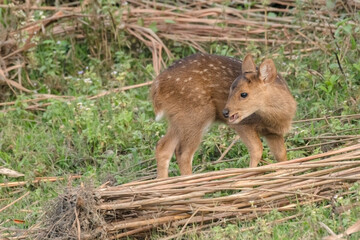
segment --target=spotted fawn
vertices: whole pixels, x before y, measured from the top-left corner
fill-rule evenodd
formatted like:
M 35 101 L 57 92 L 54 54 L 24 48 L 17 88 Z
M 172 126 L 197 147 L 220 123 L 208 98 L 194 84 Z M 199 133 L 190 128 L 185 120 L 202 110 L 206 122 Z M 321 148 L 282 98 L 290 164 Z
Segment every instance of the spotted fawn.
M 284 135 L 290 128 L 296 109 L 296 103 L 290 92 L 286 82 L 277 72 L 274 62 L 270 59 L 265 59 L 257 69 L 251 55 L 247 55 L 242 62 L 233 58 L 222 56 L 199 53 L 180 60 L 161 73 L 154 81 L 151 92 L 156 119 L 158 120 L 165 116 L 169 123 L 166 135 L 161 138 L 156 147 L 157 173 L 157 178 L 164 178 L 168 177 L 169 162 L 174 152 L 182 175 L 188 175 L 192 173 L 192 162 L 193 156 L 201 141 L 202 136 L 208 127 L 215 121 L 224 122 L 237 132 L 250 153 L 250 167 L 256 167 L 262 156 L 263 148 L 260 136 L 264 137 L 277 161 L 287 161 Z

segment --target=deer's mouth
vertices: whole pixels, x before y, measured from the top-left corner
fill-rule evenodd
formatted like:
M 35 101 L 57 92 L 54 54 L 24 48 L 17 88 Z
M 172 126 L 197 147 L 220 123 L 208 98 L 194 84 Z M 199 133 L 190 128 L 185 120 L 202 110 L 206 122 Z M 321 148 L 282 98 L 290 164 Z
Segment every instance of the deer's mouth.
M 234 123 L 235 121 L 239 119 L 239 117 L 238 113 L 236 113 L 234 114 L 229 117 L 229 121 L 230 123 Z

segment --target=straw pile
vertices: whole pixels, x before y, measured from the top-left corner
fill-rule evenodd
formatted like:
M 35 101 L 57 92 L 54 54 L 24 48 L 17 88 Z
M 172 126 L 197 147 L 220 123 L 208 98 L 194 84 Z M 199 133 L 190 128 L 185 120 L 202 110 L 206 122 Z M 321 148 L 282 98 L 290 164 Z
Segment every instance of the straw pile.
M 331 201 L 341 196 L 353 194 L 349 189 L 352 183 L 360 180 L 360 143 L 347 147 L 316 155 L 255 168 L 233 169 L 176 177 L 160 180 L 152 180 L 133 182 L 113 187 L 102 186 L 94 190 L 77 189 L 60 197 L 54 205 L 56 220 L 48 221 L 48 227 L 41 236 L 42 239 L 48 239 L 65 237 L 81 237 L 81 239 L 93 239 L 99 237 L 111 239 L 116 239 L 129 236 L 140 237 L 148 236 L 152 231 L 157 230 L 170 238 L 176 237 L 191 231 L 198 231 L 221 223 L 222 220 L 235 221 L 251 220 L 263 215 L 275 209 L 279 211 L 288 211 L 295 210 L 297 206 L 325 201 Z M 63 223 L 66 218 L 67 224 Z M 68 229 L 63 228 L 68 225 Z

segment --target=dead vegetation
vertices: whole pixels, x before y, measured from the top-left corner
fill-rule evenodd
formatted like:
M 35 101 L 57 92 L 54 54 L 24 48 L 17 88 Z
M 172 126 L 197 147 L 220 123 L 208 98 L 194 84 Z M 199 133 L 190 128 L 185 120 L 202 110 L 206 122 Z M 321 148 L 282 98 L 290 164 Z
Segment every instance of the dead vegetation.
M 332 208 L 337 198 L 357 194 L 349 189 L 352 183 L 360 180 L 360 145 L 356 144 L 324 153 L 256 168 L 236 169 L 228 169 L 220 171 L 204 173 L 158 180 L 137 181 L 113 187 L 101 186 L 95 189 L 83 187 L 66 189 L 64 194 L 57 198 L 46 213 L 46 223 L 37 236 L 38 239 L 117 239 L 129 236 L 140 238 L 148 236 L 155 230 L 160 234 L 170 239 L 189 233 L 203 230 L 213 226 L 234 221 L 249 221 L 272 211 L 294 211 L 298 206 L 328 202 L 327 208 Z M 356 231 L 360 230 L 357 225 Z
M 81 176 L 72 177 L 60 196 L 46 205 L 42 217 L 36 224 L 25 230 L 9 228 L 0 230 L 0 236 L 9 239 L 120 239 L 133 236 L 138 239 L 146 239 L 155 233 L 166 239 L 180 238 L 187 234 L 192 234 L 206 231 L 212 227 L 240 221 L 252 221 L 273 211 L 288 212 L 289 216 L 276 220 L 274 224 L 302 217 L 302 213 L 295 213 L 299 206 L 312 205 L 331 209 L 334 213 L 339 214 L 359 205 L 355 202 L 339 208 L 336 203 L 338 199 L 346 197 L 355 199 L 359 192 L 350 188 L 356 182 L 360 182 L 360 152 L 359 135 L 334 135 L 325 134 L 317 137 L 323 146 L 329 146 L 333 149 L 342 144 L 341 148 L 323 153 L 254 168 L 231 169 L 163 179 L 153 179 L 156 173 L 156 167 L 147 170 L 144 179 L 117 186 L 108 186 L 108 182 L 97 188 L 90 186 L 71 187 L 71 180 Z M 360 231 L 360 223 L 358 222 L 338 236 L 347 236 Z M 26 197 L 31 192 L 27 191 L 18 198 L 0 210 L 0 212 Z M 1 186 L 11 189 L 17 186 L 21 186 L 27 182 L 13 182 Z M 337 235 L 326 225 L 322 226 L 330 235 L 327 239 L 336 239 Z M 335 117 L 345 121 L 358 118 L 359 114 Z M 301 120 L 296 124 L 305 124 L 325 119 L 313 119 Z M 224 161 L 227 149 L 219 159 L 210 164 L 217 164 Z M 311 143 L 309 138 L 309 144 L 302 147 L 313 149 L 320 145 Z M 62 178 L 45 178 L 38 181 L 56 181 Z M 239 232 L 251 230 L 252 226 L 239 229 Z
M 76 41 L 86 38 L 100 40 L 91 47 L 91 55 L 107 59 L 112 57 L 109 47 L 109 41 L 120 41 L 118 36 L 120 32 L 125 32 L 147 46 L 152 53 L 153 65 L 156 75 L 165 66 L 164 55 L 171 59 L 172 55 L 166 43 L 173 41 L 188 45 L 199 51 L 204 51 L 203 44 L 214 42 L 225 42 L 238 47 L 252 43 L 262 43 L 273 48 L 283 47 L 285 54 L 292 54 L 294 50 L 300 50 L 305 53 L 309 51 L 321 50 L 326 54 L 333 54 L 333 50 L 323 47 L 333 39 L 333 33 L 336 28 L 335 22 L 340 20 L 340 12 L 349 16 L 355 14 L 360 5 L 357 1 L 337 1 L 335 6 L 327 6 L 325 1 L 306 1 L 301 5 L 296 5 L 295 0 L 281 1 L 274 1 L 270 0 L 268 6 L 259 1 L 249 5 L 246 1 L 233 1 L 225 6 L 218 0 L 197 2 L 189 1 L 179 1 L 174 4 L 164 1 L 134 1 L 130 0 L 111 6 L 106 13 L 96 4 L 86 0 L 81 4 L 77 2 L 56 6 L 42 6 L 37 2 L 28 2 L 22 5 L 0 5 L 0 7 L 16 15 L 25 15 L 24 21 L 19 29 L 2 29 L 0 39 L 0 84 L 3 89 L 10 89 L 14 93 L 33 93 L 32 83 L 28 76 L 26 55 L 37 43 L 36 37 L 40 37 L 40 41 L 53 37 L 70 36 Z M 28 100 L 29 109 L 41 110 L 39 103 L 54 97 L 34 96 L 34 101 Z M 30 17 L 34 10 L 40 10 L 47 11 L 48 16 L 43 19 L 35 21 Z M 348 48 L 345 43 L 342 47 L 345 55 Z M 351 21 L 347 24 L 357 25 Z M 13 105 L 9 102 L 4 105 Z
M 79 236 L 84 239 L 80 231 L 91 233 L 93 239 L 107 239 L 107 234 L 101 226 L 105 224 L 104 218 L 99 214 L 96 208 L 98 200 L 94 194 L 93 190 L 90 186 L 86 187 L 76 188 L 78 189 L 69 188 L 55 200 L 48 203 L 47 209 L 49 210 L 45 216 L 44 226 L 47 226 L 44 231 L 37 235 L 37 239 L 80 239 Z M 97 231 L 91 231 L 95 229 Z

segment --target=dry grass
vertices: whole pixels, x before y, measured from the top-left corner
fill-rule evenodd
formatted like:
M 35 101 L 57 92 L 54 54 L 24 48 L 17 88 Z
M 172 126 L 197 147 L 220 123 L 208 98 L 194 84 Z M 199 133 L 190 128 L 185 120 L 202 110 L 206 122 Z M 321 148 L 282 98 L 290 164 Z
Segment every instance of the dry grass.
M 278 211 L 293 211 L 299 206 L 326 201 L 331 202 L 338 197 L 354 194 L 347 189 L 354 182 L 360 180 L 360 143 L 325 153 L 255 168 L 232 169 L 157 180 L 137 181 L 113 187 L 102 186 L 96 189 L 88 189 L 84 188 L 69 190 L 57 199 L 57 204 L 49 211 L 57 213 L 47 217 L 47 228 L 42 231 L 41 237 L 65 239 L 61 237 L 65 230 L 67 237 L 86 239 L 93 239 L 100 234 L 110 239 L 116 239 L 127 236 L 142 237 L 148 236 L 154 230 L 178 237 L 189 231 L 200 231 L 217 224 L 221 224 L 221 220 L 234 221 L 249 221 L 276 209 Z M 71 202 L 66 208 L 64 201 L 69 202 L 70 198 Z M 67 229 L 60 229 L 61 226 L 67 226 Z M 51 216 L 57 216 L 53 220 Z M 193 224 L 198 227 L 192 228 Z M 96 221 L 92 219 L 101 219 Z
M 99 37 L 103 45 L 101 48 L 105 57 L 110 57 L 107 33 L 109 32 L 116 38 L 119 32 L 124 31 L 136 38 L 148 47 L 152 53 L 154 70 L 157 75 L 165 64 L 163 57 L 165 53 L 170 59 L 173 55 L 165 43 L 170 40 L 186 44 L 200 51 L 204 51 L 202 43 L 225 42 L 229 44 L 246 45 L 252 42 L 259 42 L 273 47 L 282 46 L 289 55 L 296 49 L 304 51 L 323 50 L 325 54 L 333 54 L 323 47 L 326 40 L 332 38 L 333 30 L 337 27 L 333 24 L 340 19 L 337 11 L 341 11 L 350 16 L 360 7 L 358 1 L 338 1 L 336 6 L 332 9 L 326 8 L 326 1 L 320 1 L 304 4 L 300 10 L 296 8 L 295 0 L 281 1 L 269 1 L 270 5 L 262 5 L 260 1 L 248 7 L 244 5 L 247 1 L 234 1 L 228 6 L 221 5 L 221 1 L 216 0 L 199 2 L 183 1 L 171 4 L 167 1 L 130 1 L 120 7 L 114 7 L 115 11 L 110 11 L 106 14 L 93 14 L 100 7 L 87 1 L 73 7 L 65 5 L 57 7 L 47 6 L 39 6 L 35 3 L 28 2 L 23 5 L 0 5 L 0 7 L 14 11 L 24 11 L 29 17 L 34 10 L 40 10 L 55 11 L 52 15 L 44 19 L 33 22 L 29 22 L 17 30 L 6 29 L 0 36 L 0 85 L 6 85 L 15 93 L 19 92 L 32 93 L 31 89 L 25 88 L 24 85 L 32 87 L 26 71 L 26 62 L 23 57 L 27 51 L 35 46 L 34 37 L 39 36 L 44 39 L 54 36 L 72 35 L 77 39 L 82 39 L 86 37 L 86 28 L 106 28 Z M 297 15 L 302 10 L 304 14 L 301 21 L 296 21 Z M 268 17 L 269 12 L 276 12 L 278 17 Z M 90 51 L 95 55 L 98 50 L 94 49 Z M 327 37 L 319 40 L 319 35 Z M 151 25 L 155 23 L 156 31 Z M 348 24 L 356 24 L 354 21 Z M 24 41 L 23 36 L 27 36 Z M 27 79 L 22 79 L 24 75 Z

